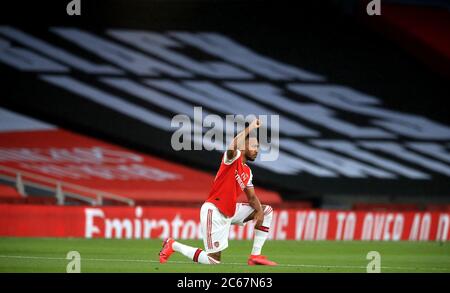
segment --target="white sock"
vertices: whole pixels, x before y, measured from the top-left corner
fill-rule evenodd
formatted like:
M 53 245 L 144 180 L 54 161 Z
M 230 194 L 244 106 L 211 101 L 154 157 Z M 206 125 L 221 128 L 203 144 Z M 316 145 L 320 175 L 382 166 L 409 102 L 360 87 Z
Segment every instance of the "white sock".
M 270 206 L 266 206 L 265 210 L 264 211 L 264 219 L 262 225 L 257 230 L 255 227 L 255 232 L 253 246 L 251 254 L 254 255 L 260 255 L 261 253 L 262 248 L 267 238 L 269 233 L 268 232 L 271 225 L 273 214 L 273 210 Z
M 174 241 L 172 245 L 172 248 L 176 251 L 182 254 L 195 262 L 197 262 L 203 264 L 217 264 L 221 262 L 219 261 L 218 261 L 208 256 L 207 253 L 202 250 L 198 248 L 189 246 L 176 241 Z

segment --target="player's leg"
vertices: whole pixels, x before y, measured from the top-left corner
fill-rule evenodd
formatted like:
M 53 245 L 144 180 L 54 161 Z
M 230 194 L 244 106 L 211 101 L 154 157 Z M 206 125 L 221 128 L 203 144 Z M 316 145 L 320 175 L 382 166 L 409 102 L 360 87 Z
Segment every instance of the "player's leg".
M 254 235 L 254 239 L 252 251 L 248 261 L 249 265 L 259 264 L 264 265 L 276 265 L 276 263 L 268 260 L 263 256 L 261 254 L 262 248 L 269 235 L 269 230 L 271 226 L 273 215 L 273 208 L 267 205 L 262 205 L 264 213 L 264 218 L 263 223 L 259 226 L 255 226 Z M 238 203 L 236 209 L 236 213 L 232 219 L 232 223 L 235 224 L 242 225 L 253 219 L 256 212 L 249 204 L 243 203 Z
M 221 257 L 221 252 L 228 247 L 228 237 L 231 223 L 231 219 L 224 216 L 216 206 L 211 203 L 207 202 L 202 206 L 200 218 L 205 251 L 213 263 L 220 263 Z
M 186 245 L 174 240 L 173 238 L 167 238 L 163 243 L 163 247 L 159 254 L 160 259 L 160 263 L 165 263 L 170 257 L 174 252 L 178 252 L 182 254 L 188 258 L 196 262 L 203 264 L 216 264 L 220 263 L 220 255 L 221 257 L 220 251 L 215 253 L 211 253 L 209 254 L 199 248 Z
M 271 206 L 267 205 L 262 205 L 264 213 L 264 219 L 261 225 L 259 226 L 255 226 L 254 235 L 254 239 L 252 251 L 251 255 L 260 255 L 263 246 L 268 237 L 269 233 L 269 230 L 271 226 L 273 215 L 273 210 Z M 245 222 L 252 220 L 255 214 L 255 212 L 252 213 L 252 214 L 247 217 L 244 221 Z
M 173 241 L 172 246 L 173 250 L 182 254 L 188 258 L 196 262 L 203 264 L 216 264 L 220 263 L 220 252 L 210 255 L 206 253 L 206 252 L 199 248 L 183 244 L 177 241 Z
M 163 248 L 159 254 L 161 263 L 165 263 L 175 251 L 182 254 L 195 262 L 203 264 L 216 264 L 220 263 L 221 250 L 227 247 L 227 241 L 225 247 L 216 245 L 214 250 L 213 238 L 218 236 L 222 230 L 220 226 L 221 222 L 220 213 L 215 206 L 209 203 L 205 203 L 202 207 L 200 213 L 201 226 L 205 245 L 207 251 L 206 252 L 199 248 L 183 244 L 171 238 L 164 241 Z M 217 240 L 214 243 L 219 243 Z

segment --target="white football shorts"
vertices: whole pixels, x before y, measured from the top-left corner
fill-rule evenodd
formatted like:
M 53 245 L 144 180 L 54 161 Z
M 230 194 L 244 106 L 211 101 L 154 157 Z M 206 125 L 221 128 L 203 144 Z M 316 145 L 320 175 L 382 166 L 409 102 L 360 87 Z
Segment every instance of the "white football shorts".
M 235 213 L 232 217 L 228 217 L 222 214 L 218 208 L 213 203 L 205 202 L 202 206 L 200 212 L 200 219 L 205 251 L 208 253 L 213 253 L 224 250 L 228 247 L 228 238 L 231 224 L 240 225 L 244 225 L 244 221 L 254 210 L 248 203 L 237 203 Z

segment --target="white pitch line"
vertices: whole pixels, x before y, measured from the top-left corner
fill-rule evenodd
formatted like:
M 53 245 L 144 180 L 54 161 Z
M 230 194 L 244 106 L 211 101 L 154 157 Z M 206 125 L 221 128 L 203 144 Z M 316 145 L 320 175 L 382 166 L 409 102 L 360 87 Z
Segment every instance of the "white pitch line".
M 306 264 L 278 264 L 277 267 L 299 267 L 322 268 L 346 268 L 365 269 L 366 266 L 339 265 L 328 265 Z M 159 261 L 155 260 L 131 259 L 113 259 L 91 258 L 82 258 L 81 261 L 119 262 L 132 262 L 151 263 L 155 263 L 159 264 Z M 30 259 L 55 260 L 67 260 L 66 258 L 60 257 L 53 257 L 31 256 L 5 255 L 0 255 L 0 258 Z M 381 266 L 381 269 L 406 270 L 417 270 L 420 268 L 412 267 L 401 267 L 385 266 Z M 226 262 L 219 265 L 226 265 L 249 266 L 245 263 L 234 263 Z M 438 268 L 432 267 L 430 268 L 426 268 L 427 270 L 446 271 L 450 271 L 450 268 Z M 180 264 L 193 264 L 193 262 L 185 261 L 169 261 L 169 263 Z

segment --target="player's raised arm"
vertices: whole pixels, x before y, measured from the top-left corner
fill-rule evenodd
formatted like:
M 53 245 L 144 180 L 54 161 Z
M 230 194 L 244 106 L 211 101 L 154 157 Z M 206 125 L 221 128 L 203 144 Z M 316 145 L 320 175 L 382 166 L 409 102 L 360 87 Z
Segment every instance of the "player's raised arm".
M 262 123 L 258 120 L 260 119 L 256 119 L 251 122 L 251 124 L 238 134 L 236 136 L 231 143 L 227 151 L 226 156 L 227 160 L 232 160 L 236 155 L 237 150 L 243 148 L 245 142 L 245 138 L 248 136 L 251 131 L 260 127 Z

